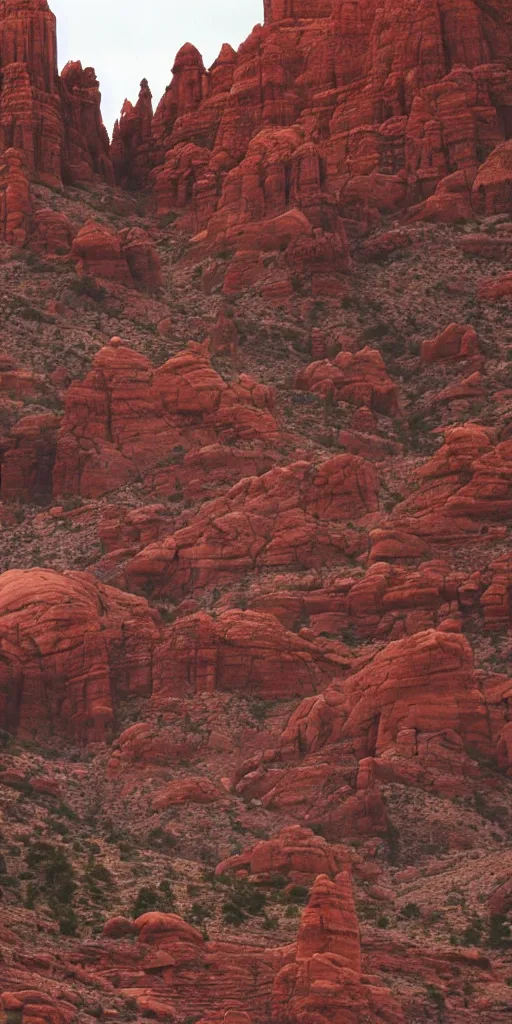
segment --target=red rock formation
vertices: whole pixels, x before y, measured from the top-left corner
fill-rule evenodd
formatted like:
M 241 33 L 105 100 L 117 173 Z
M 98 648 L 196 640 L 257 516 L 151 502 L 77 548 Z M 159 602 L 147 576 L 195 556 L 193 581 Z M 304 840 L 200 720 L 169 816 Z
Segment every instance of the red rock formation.
M 131 773 L 136 785 L 140 779 L 141 773 L 148 773 L 152 778 L 170 765 L 179 765 L 184 760 L 192 760 L 200 740 L 196 738 L 186 738 L 178 742 L 175 736 L 146 722 L 138 722 L 122 732 L 113 745 L 108 764 L 108 777 L 113 779 L 120 778 L 124 784 Z
M 29 503 L 43 503 L 48 501 L 52 492 L 52 476 L 56 450 L 57 433 L 60 421 L 58 417 L 50 412 L 23 417 L 13 428 L 4 443 L 0 445 L 1 479 L 0 494 L 3 501 L 21 501 Z
M 1 239 L 10 245 L 23 247 L 26 242 L 30 232 L 32 209 L 30 186 L 26 173 L 25 158 L 23 151 L 12 149 L 8 149 L 2 156 L 0 167 L 0 231 Z
M 506 273 L 497 278 L 486 281 L 479 287 L 478 298 L 493 302 L 497 300 L 509 300 L 512 296 L 512 273 Z
M 426 2 L 420 12 L 413 0 L 400 7 L 400 29 L 390 36 L 387 27 L 396 20 L 396 0 L 379 4 L 370 0 L 361 11 L 345 0 L 319 0 L 310 7 L 298 0 L 269 0 L 265 9 L 265 28 L 258 27 L 235 55 L 225 50 L 207 73 L 197 50 L 188 43 L 177 55 L 173 80 L 158 108 L 153 123 L 154 190 L 158 212 L 184 211 L 184 224 L 196 229 L 208 227 L 210 238 L 242 226 L 271 219 L 294 207 L 303 211 L 312 225 L 335 234 L 338 211 L 369 226 L 384 211 L 396 211 L 423 202 L 437 202 L 442 220 L 471 215 L 475 208 L 492 210 L 507 202 L 506 156 L 499 147 L 508 138 L 510 73 L 505 63 L 511 52 L 512 24 L 504 3 L 484 11 L 476 0 L 461 0 L 456 12 L 447 0 Z M 490 157 L 475 186 L 478 169 Z
M 315 692 L 323 688 L 334 675 L 350 663 L 350 659 L 324 653 L 316 645 L 288 632 L 270 615 L 236 610 L 224 613 L 214 620 L 203 612 L 180 620 L 170 628 L 160 652 L 154 680 L 154 696 L 200 692 L 213 692 L 217 690 L 251 693 L 263 699 L 285 699 L 291 696 Z
M 0 997 L 3 1009 L 7 1015 L 14 1015 L 24 1024 L 70 1024 L 73 1014 L 72 1007 L 69 1003 L 65 1005 L 60 1001 L 40 991 L 32 990 L 22 990 L 11 992 L 4 991 Z
M 93 69 L 83 69 L 79 62 L 67 65 L 59 79 L 57 65 L 56 22 L 46 0 L 5 0 L 0 11 L 0 66 L 2 73 L 2 84 L 0 92 L 0 151 L 15 147 L 23 152 L 29 175 L 47 184 L 56 185 L 63 179 L 68 183 L 92 180 L 95 174 L 113 184 L 113 174 L 109 154 L 109 140 L 101 119 L 98 84 Z
M 358 406 L 364 406 L 378 413 L 388 416 L 396 416 L 399 412 L 398 388 L 387 374 L 385 364 L 379 352 L 367 347 L 354 355 L 349 352 L 340 352 L 332 362 L 326 360 L 311 364 L 299 373 L 296 380 L 297 388 L 314 392 L 333 402 L 341 401 Z
M 50 209 L 43 208 L 36 211 L 31 221 L 30 248 L 41 254 L 53 256 L 61 255 L 67 255 L 71 250 L 73 240 L 76 234 L 76 230 L 66 215 Z
M 162 286 L 163 282 L 160 260 L 159 256 L 153 244 L 147 234 L 141 228 L 129 228 L 120 232 L 119 236 L 121 243 L 123 257 L 126 259 L 132 280 L 138 288 L 150 292 L 156 291 Z
M 187 777 L 176 780 L 157 792 L 152 799 L 151 805 L 153 810 L 157 812 L 164 810 L 170 807 L 185 804 L 191 804 L 208 805 L 216 803 L 222 800 L 222 794 L 214 783 L 206 777 Z
M 102 349 L 95 357 L 92 370 L 84 382 L 73 385 L 66 395 L 66 410 L 59 437 L 54 478 L 55 494 L 101 495 L 154 471 L 159 464 L 170 465 L 169 473 L 173 473 L 173 461 L 185 451 L 230 438 L 265 441 L 277 439 L 277 427 L 270 410 L 273 404 L 272 389 L 256 383 L 243 374 L 237 385 L 228 385 L 213 369 L 207 357 L 199 346 L 190 348 L 171 359 L 157 370 L 153 369 L 148 359 L 119 344 L 119 339 L 113 339 L 116 343 Z M 100 248 L 99 257 L 110 258 L 111 254 Z
M 332 879 L 344 869 L 350 861 L 350 853 L 346 847 L 328 844 L 324 838 L 316 835 L 309 829 L 295 825 L 282 830 L 276 838 L 259 842 L 252 848 L 224 861 L 217 866 L 216 871 L 217 876 L 233 871 L 246 870 L 250 875 L 262 877 L 280 875 L 287 877 L 291 882 L 298 883 L 308 882 L 319 874 L 326 875 Z
M 122 694 L 149 694 L 151 687 L 152 649 L 159 637 L 147 602 L 98 585 L 88 575 L 77 573 L 59 574 L 49 570 L 35 570 L 5 572 L 0 579 L 0 722 L 2 727 L 26 738 L 62 735 L 72 739 L 103 741 L 115 722 L 116 698 Z
M 104 180 L 107 184 L 114 184 L 114 173 L 110 157 L 110 146 L 107 131 L 103 124 L 100 107 L 101 99 L 98 82 L 93 68 L 83 68 L 80 61 L 68 63 L 63 70 L 60 80 L 64 128 L 64 142 L 62 158 L 62 174 L 64 182 L 68 184 L 91 181 L 97 176 Z
M 323 1024 L 327 1021 L 342 1024 L 356 1024 L 366 1019 L 400 1022 L 404 1019 L 400 1008 L 387 989 L 378 988 L 361 975 L 361 956 L 359 932 L 352 891 L 350 875 L 345 871 L 333 881 L 322 875 L 317 878 L 301 921 L 296 948 L 295 961 L 283 968 L 276 978 L 272 995 L 272 1021 L 292 1024 L 310 1020 Z
M 313 886 L 307 906 L 302 916 L 297 941 L 297 960 L 308 960 L 316 954 L 333 954 L 345 961 L 345 965 L 359 975 L 361 967 L 360 937 L 349 872 L 345 869 L 334 881 L 324 875 L 320 875 Z
M 479 354 L 478 343 L 476 332 L 471 326 L 465 325 L 451 324 L 440 334 L 435 338 L 422 342 L 421 357 L 426 362 L 433 362 L 443 360 L 455 360 L 469 358 Z
M 445 545 L 465 543 L 469 537 L 483 541 L 504 536 L 503 517 L 509 516 L 512 503 L 510 457 L 511 441 L 504 441 L 495 446 L 491 429 L 467 422 L 464 426 L 446 430 L 444 446 L 416 472 L 420 487 L 413 495 L 395 507 L 391 518 L 394 527 L 428 540 L 434 540 Z
M 125 100 L 119 120 L 115 124 L 112 137 L 111 156 L 115 174 L 116 183 L 126 188 L 136 190 L 143 189 L 147 186 L 150 169 L 153 112 L 152 97 L 147 80 L 143 79 L 140 85 L 139 97 L 135 107 L 129 100 Z
M 207 94 L 207 77 L 202 58 L 198 50 L 191 43 L 186 43 L 177 53 L 172 71 L 173 78 L 156 110 L 152 126 L 155 163 L 162 163 L 169 146 L 169 142 L 176 120 L 195 112 Z
M 91 220 L 84 225 L 73 240 L 72 251 L 72 256 L 77 262 L 77 272 L 82 276 L 86 274 L 118 282 L 127 286 L 131 286 L 132 280 L 126 256 L 122 249 L 121 239 L 105 226 Z
M 151 545 L 124 566 L 118 580 L 130 589 L 151 589 L 154 594 L 181 596 L 191 588 L 224 584 L 256 566 L 318 566 L 339 561 L 342 556 L 358 554 L 366 547 L 365 535 L 344 524 L 378 509 L 378 480 L 372 467 L 358 456 L 340 455 L 317 466 L 302 462 L 276 468 L 261 477 L 243 479 L 224 496 L 203 506 L 191 524 L 160 542 Z M 56 474 L 60 473 L 58 452 Z
M 465 638 L 457 634 L 430 630 L 389 645 L 364 669 L 341 684 L 334 683 L 326 694 L 304 703 L 293 716 L 282 738 L 283 749 L 317 750 L 329 743 L 347 740 L 359 759 L 370 757 L 381 758 L 393 751 L 396 756 L 430 758 L 434 767 L 452 749 L 467 747 L 489 755 L 493 753 L 493 737 L 490 733 L 485 702 L 475 683 L 471 648 Z
M 474 180 L 472 193 L 473 207 L 478 214 L 486 216 L 504 213 L 509 213 L 512 201 L 512 141 L 509 140 L 497 146 L 479 170 Z
M 61 179 L 61 152 L 63 140 L 63 128 L 60 97 L 58 88 L 56 26 L 55 18 L 45 0 L 26 0 L 22 5 L 16 0 L 5 0 L 0 13 L 0 57 L 2 76 L 2 87 L 0 93 L 0 149 L 17 148 L 23 152 L 29 173 L 50 184 L 59 184 Z
M 88 221 L 73 239 L 72 256 L 77 262 L 77 271 L 81 276 L 88 275 L 118 282 L 128 287 L 135 286 L 147 291 L 156 291 L 162 284 L 162 275 L 159 257 L 152 243 L 144 231 L 139 228 L 127 228 L 116 235 L 106 227 L 94 221 Z

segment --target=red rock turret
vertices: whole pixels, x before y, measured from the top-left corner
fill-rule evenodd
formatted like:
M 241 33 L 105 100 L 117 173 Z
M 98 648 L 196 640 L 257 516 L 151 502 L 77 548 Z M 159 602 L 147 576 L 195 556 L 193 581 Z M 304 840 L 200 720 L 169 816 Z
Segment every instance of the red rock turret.
M 399 1024 L 403 1021 L 401 1009 L 394 1001 L 387 990 L 373 987 L 361 974 L 361 955 L 359 930 L 353 895 L 350 873 L 346 870 L 337 876 L 335 882 L 323 875 L 318 877 L 311 891 L 309 902 L 302 916 L 296 947 L 295 961 L 282 968 L 275 979 L 272 996 L 272 1020 L 277 1024 L 302 1024 L 307 1021 L 316 1024 L 335 1022 L 342 1024 L 360 1024 L 364 1021 L 392 1021 Z
M 0 67 L 2 75 L 0 98 L 0 149 L 17 148 L 23 152 L 29 174 L 36 174 L 41 180 L 56 183 L 60 181 L 60 168 L 63 131 L 58 86 L 57 63 L 56 21 L 45 0 L 6 0 L 0 9 Z
M 109 139 L 103 123 L 100 109 L 101 99 L 98 80 L 93 68 L 83 68 L 80 61 L 68 63 L 63 70 L 61 78 L 61 88 L 63 107 L 64 130 L 63 179 L 68 183 L 92 180 L 96 174 L 110 184 L 114 184 L 114 175 L 109 153 Z
M 162 163 L 168 146 L 168 140 L 177 119 L 196 111 L 208 93 L 208 79 L 201 54 L 191 43 L 187 43 L 178 51 L 172 70 L 173 78 L 156 110 L 152 129 L 153 133 L 154 159 L 156 163 Z
M 233 81 L 233 77 L 236 64 L 236 53 L 230 45 L 225 43 L 222 47 L 218 57 L 209 70 L 210 82 L 211 95 L 230 91 Z
M 14 149 L 8 149 L 2 156 L 0 160 L 0 238 L 9 244 L 21 247 L 25 244 L 29 233 L 32 208 L 29 182 L 27 177 L 24 153 Z
M 112 142 L 111 153 L 114 168 L 116 183 L 131 189 L 141 189 L 146 187 L 150 168 L 150 159 L 153 115 L 152 96 L 147 80 L 143 79 L 140 85 L 139 97 L 135 107 L 129 100 L 125 99 L 119 120 L 115 123 Z
M 0 56 L 2 68 L 18 62 L 29 66 L 32 85 L 40 91 L 57 95 L 57 61 L 56 20 L 48 5 L 47 0 L 4 0 L 0 14 Z
M 71 183 L 91 180 L 96 175 L 113 184 L 113 173 L 109 157 L 109 140 L 101 118 L 99 86 L 94 71 L 76 62 L 68 64 L 59 79 L 57 65 L 56 20 L 45 0 L 5 0 L 0 7 L 0 150 L 15 148 L 23 153 L 29 176 L 49 184 Z
M 319 875 L 311 891 L 308 905 L 303 914 L 297 940 L 297 960 L 306 960 L 317 954 L 334 954 L 344 960 L 346 966 L 360 975 L 361 967 L 361 955 L 359 929 L 353 896 L 352 885 L 349 871 L 345 870 L 333 881 L 326 875 Z

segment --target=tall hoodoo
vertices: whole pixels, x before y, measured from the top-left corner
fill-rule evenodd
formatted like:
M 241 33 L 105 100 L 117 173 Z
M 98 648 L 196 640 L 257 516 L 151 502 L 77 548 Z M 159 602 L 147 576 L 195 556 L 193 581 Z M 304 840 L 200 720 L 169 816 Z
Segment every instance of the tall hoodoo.
M 151 164 L 152 128 L 153 114 L 152 95 L 147 79 L 143 79 L 140 84 L 139 96 L 135 107 L 127 98 L 124 103 L 119 120 L 115 123 L 112 140 L 111 153 L 116 183 L 129 189 L 143 189 L 147 185 Z
M 316 954 L 333 954 L 342 959 L 347 967 L 359 975 L 361 971 L 361 954 L 359 928 L 355 906 L 350 872 L 348 867 L 332 881 L 326 874 L 318 876 L 311 891 L 308 904 L 302 916 L 297 942 L 297 961 L 307 960 Z
M 28 175 L 46 184 L 74 183 L 91 180 L 96 175 L 113 184 L 113 175 L 109 154 L 109 140 L 101 118 L 99 86 L 93 68 L 83 69 L 79 61 L 68 63 L 60 78 L 58 74 L 56 20 L 45 0 L 5 0 L 0 7 L 0 68 L 2 76 L 0 88 L 0 150 L 15 148 L 23 152 Z
M 4 150 L 13 147 L 23 151 L 28 172 L 49 183 L 59 183 L 63 135 L 57 66 L 56 19 L 45 0 L 6 0 L 0 10 L 0 66 L 2 74 L 0 97 L 0 148 Z

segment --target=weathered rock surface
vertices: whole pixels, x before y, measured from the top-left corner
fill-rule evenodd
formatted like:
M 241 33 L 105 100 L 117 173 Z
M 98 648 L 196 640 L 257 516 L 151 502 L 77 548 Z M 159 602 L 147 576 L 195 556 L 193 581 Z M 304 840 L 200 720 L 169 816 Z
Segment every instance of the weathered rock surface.
M 477 335 L 473 328 L 467 325 L 452 324 L 437 337 L 423 342 L 421 350 L 421 358 L 429 363 L 441 360 L 455 360 L 469 358 L 479 354 Z
M 108 135 L 101 119 L 98 82 L 92 69 L 83 69 L 79 62 L 68 64 L 59 78 L 57 64 L 56 22 L 46 0 L 6 0 L 0 12 L 0 56 L 2 75 L 0 98 L 0 151 L 15 147 L 23 152 L 29 175 L 47 184 L 58 185 L 63 180 L 69 184 L 92 180 L 95 174 L 113 184 Z
M 292 633 L 287 632 L 272 616 L 235 610 L 213 619 L 203 613 L 181 619 L 171 628 L 159 654 L 159 666 L 156 671 L 154 691 L 155 695 L 212 692 L 218 689 L 256 695 L 262 699 L 285 698 L 318 691 L 323 688 L 336 672 L 351 660 L 341 655 L 325 655 L 320 648 Z
M 250 849 L 221 862 L 216 869 L 216 874 L 221 876 L 227 872 L 246 870 L 250 876 L 267 876 L 282 875 L 297 883 L 307 882 L 321 873 L 332 879 L 345 869 L 350 861 L 350 854 L 346 847 L 328 844 L 323 837 L 317 836 L 309 829 L 298 826 L 290 826 L 273 839 L 267 841 L 263 840 Z
M 95 357 L 93 370 L 85 380 L 72 386 L 67 393 L 66 410 L 58 441 L 54 480 L 55 494 L 80 494 L 84 497 L 96 497 L 154 472 L 159 465 L 170 465 L 184 453 L 231 437 L 262 442 L 277 438 L 277 426 L 270 410 L 273 405 L 272 390 L 243 375 L 238 384 L 229 385 L 214 371 L 207 356 L 198 346 L 189 348 L 155 370 L 147 358 L 123 346 L 118 338 L 115 343 L 102 349 Z M 111 262 L 112 252 L 108 235 L 108 249 L 100 248 L 98 256 Z M 128 273 L 128 263 L 120 264 L 122 273 Z
M 61 735 L 70 739 L 103 741 L 114 725 L 117 698 L 122 694 L 150 694 L 152 649 L 159 636 L 153 616 L 145 601 L 97 585 L 87 574 L 71 573 L 61 575 L 52 571 L 35 569 L 4 573 L 0 579 L 0 645 L 2 654 L 0 674 L 0 720 L 2 727 L 27 738 Z
M 375 350 L 366 348 L 353 355 L 349 352 L 340 352 L 332 362 L 327 360 L 313 363 L 297 375 L 296 386 L 301 389 L 313 391 L 331 402 L 347 402 L 356 406 L 363 406 L 383 415 L 394 416 L 399 413 L 398 389 L 388 375 L 381 354 Z
M 321 874 L 314 885 L 300 924 L 294 962 L 284 967 L 275 980 L 272 997 L 272 1019 L 276 1021 L 299 1022 L 309 1018 L 319 1022 L 328 1021 L 362 1021 L 368 1014 L 376 1020 L 400 1022 L 403 1018 L 400 1008 L 389 992 L 367 983 L 361 972 L 360 940 L 349 872 L 343 872 L 333 881 Z
M 223 1024 L 390 1024 L 437 1019 L 493 1024 L 509 1011 L 510 835 L 512 756 L 510 633 L 512 613 L 512 394 L 509 357 L 512 14 L 503 0 L 265 0 L 263 21 L 236 52 L 226 43 L 209 70 L 191 43 L 177 53 L 171 85 L 155 111 L 146 79 L 135 106 L 126 101 L 110 147 L 101 119 L 99 85 L 93 70 L 74 60 L 57 75 L 54 21 L 45 0 L 0 0 L 0 313 L 0 555 L 0 639 L 0 1007 L 10 1024 L 70 1024 L 95 1017 Z
M 135 590 L 150 588 L 154 594 L 181 596 L 190 589 L 229 582 L 253 567 L 302 566 L 309 567 L 322 565 L 358 554 L 366 547 L 365 533 L 357 531 L 348 523 L 378 509 L 378 479 L 373 467 L 358 456 L 340 455 L 317 466 L 301 461 L 282 468 L 278 467 L 259 477 L 245 478 L 224 496 L 203 506 L 190 525 L 143 550 L 124 566 L 118 581 Z
M 471 748 L 489 756 L 493 750 L 493 736 L 489 730 L 486 703 L 475 681 L 471 648 L 460 634 L 430 630 L 389 645 L 363 670 L 342 683 L 334 683 L 327 693 L 302 705 L 292 719 L 281 741 L 285 748 L 297 745 L 302 750 L 316 750 L 329 743 L 348 741 L 359 760 L 369 757 L 379 758 L 403 751 L 405 756 L 431 756 L 437 747 Z
M 498 212 L 508 203 L 507 118 L 510 73 L 505 62 L 510 55 L 512 27 L 503 3 L 485 11 L 475 0 L 465 0 L 456 11 L 444 3 L 427 2 L 420 12 L 411 0 L 400 11 L 400 29 L 391 35 L 386 31 L 397 15 L 394 0 L 379 5 L 372 0 L 355 14 L 351 3 L 326 1 L 307 7 L 282 1 L 265 7 L 265 27 L 258 26 L 236 54 L 226 47 L 208 72 L 196 48 L 187 43 L 176 56 L 172 81 L 152 120 L 152 158 L 156 166 L 151 178 L 158 212 L 179 211 L 191 228 L 207 228 L 210 238 L 254 224 L 255 234 L 263 237 L 262 224 L 292 208 L 303 212 L 312 226 L 335 239 L 344 233 L 337 223 L 336 199 L 344 215 L 367 224 L 385 213 L 424 203 L 426 215 L 452 221 L 475 211 Z M 135 166 L 147 143 L 141 141 L 139 109 L 147 110 L 145 98 L 141 109 L 125 106 L 116 138 L 118 148 L 123 120 L 129 148 L 133 144 Z
M 138 287 L 152 292 L 161 286 L 162 280 L 159 257 L 151 241 L 140 228 L 126 229 L 117 236 L 104 226 L 93 221 L 88 221 L 74 238 L 72 245 L 72 256 L 77 262 L 77 271 L 80 276 L 87 275 L 106 279 L 131 287 Z

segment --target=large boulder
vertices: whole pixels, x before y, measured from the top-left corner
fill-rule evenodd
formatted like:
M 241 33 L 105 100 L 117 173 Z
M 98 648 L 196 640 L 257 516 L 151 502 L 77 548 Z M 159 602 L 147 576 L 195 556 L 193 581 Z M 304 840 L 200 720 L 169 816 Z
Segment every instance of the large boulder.
M 0 576 L 0 726 L 26 739 L 60 736 L 70 740 L 104 741 L 113 729 L 118 701 L 121 697 L 150 695 L 153 649 L 159 637 L 153 614 L 145 601 L 99 585 L 87 574 L 75 573 L 60 574 L 49 569 L 12 570 Z

